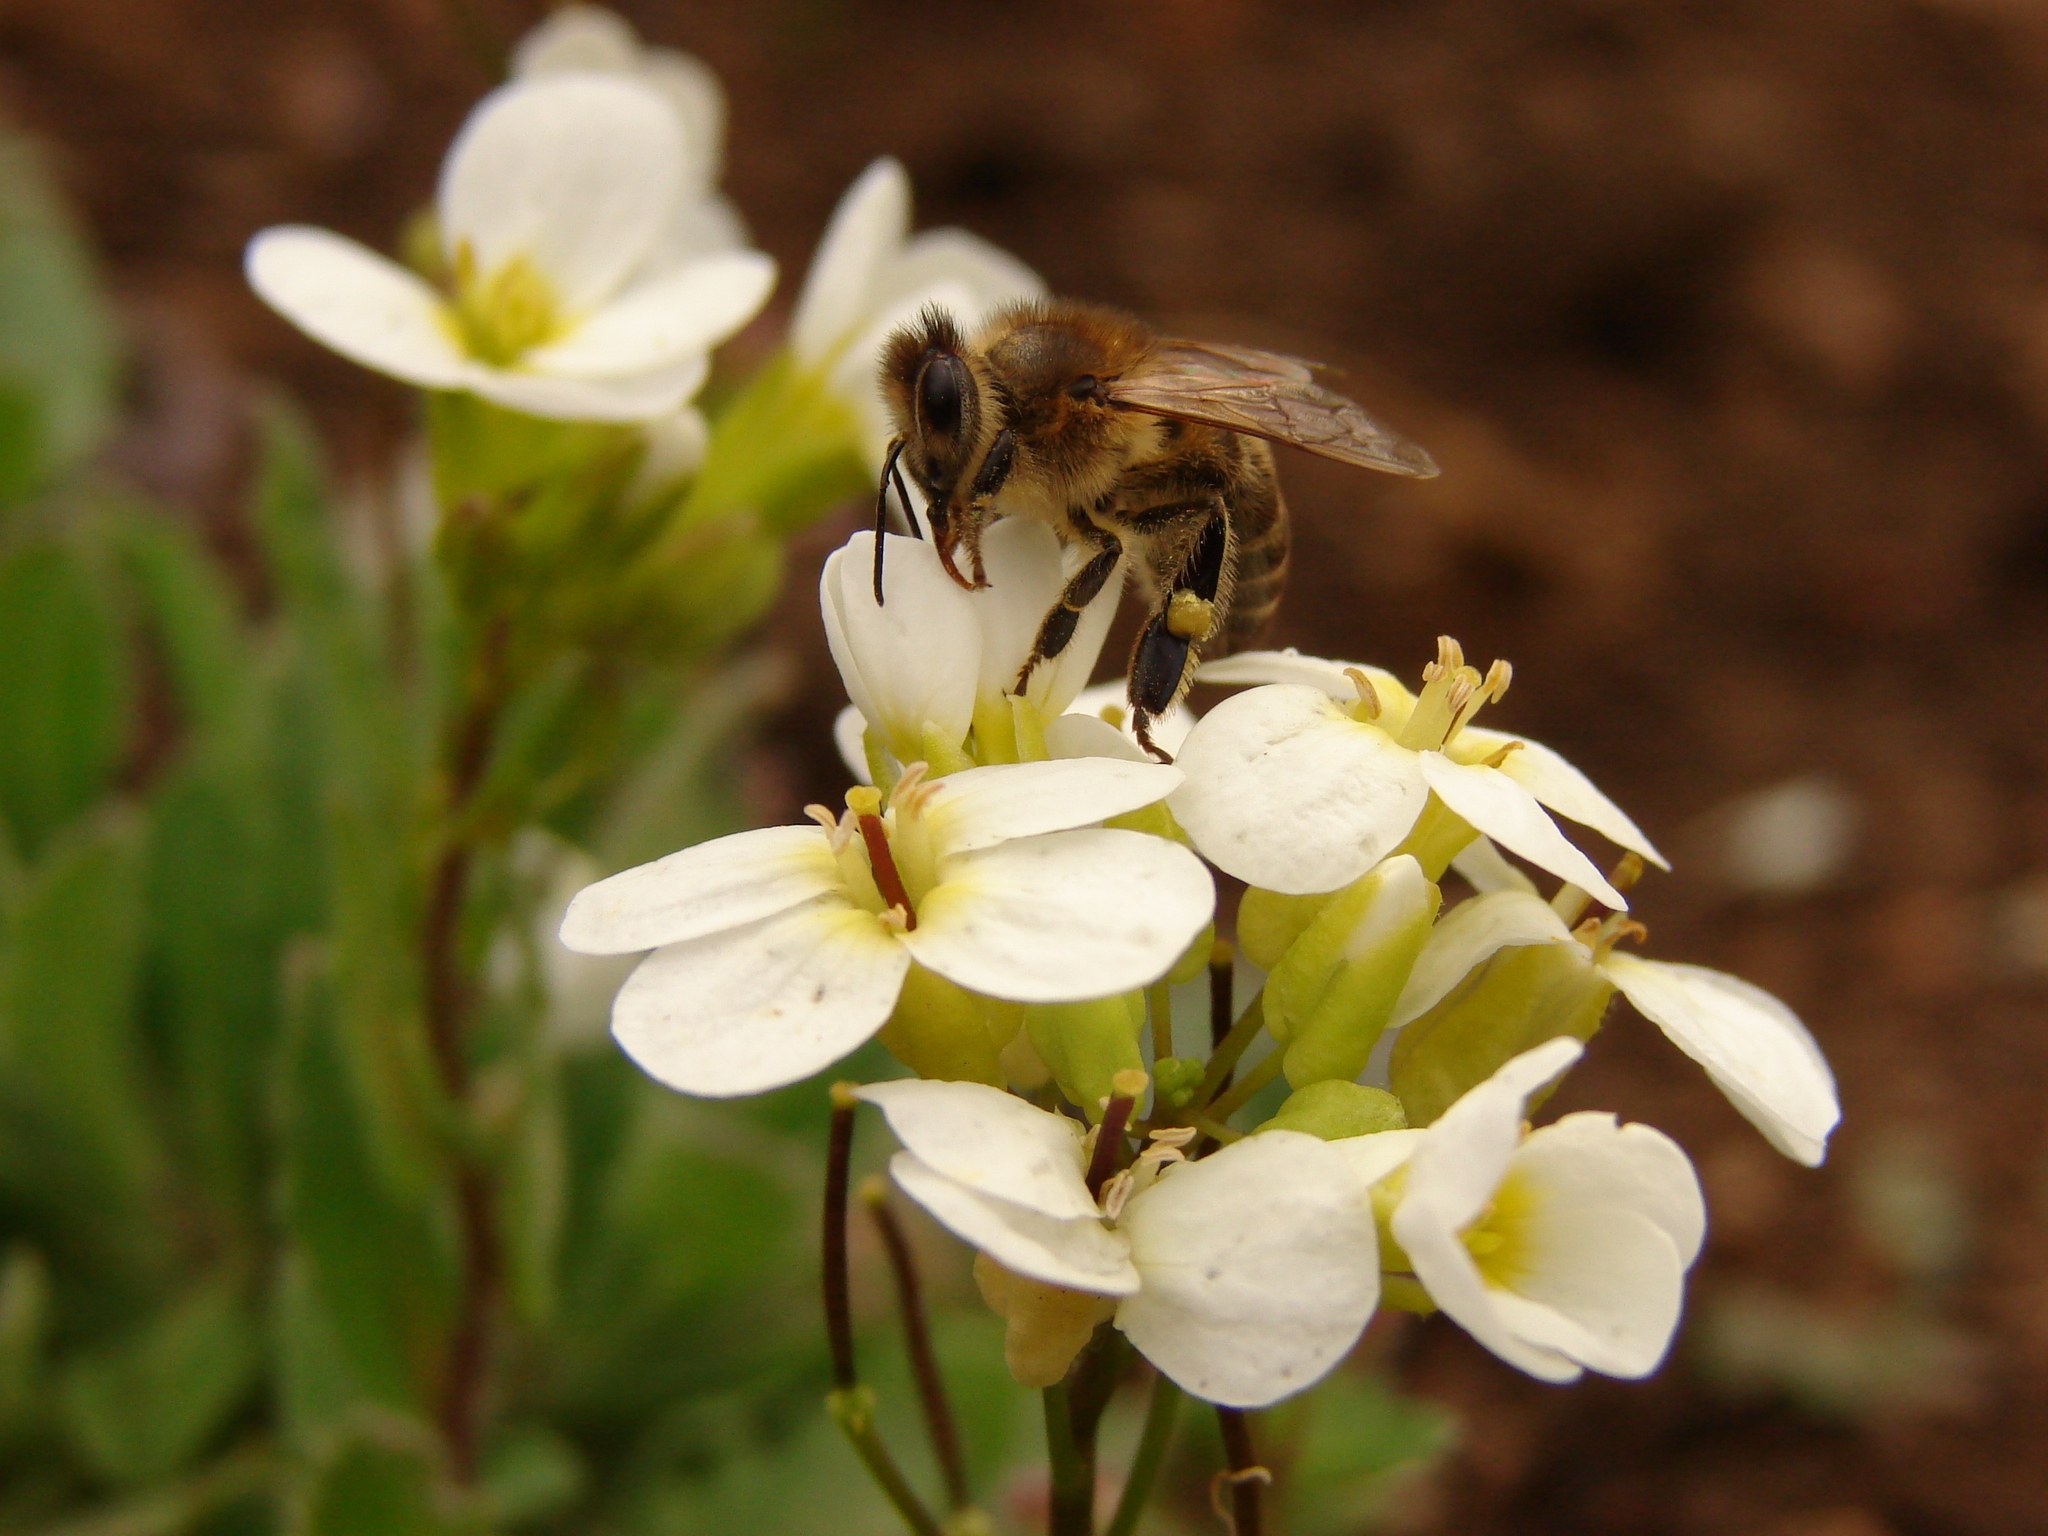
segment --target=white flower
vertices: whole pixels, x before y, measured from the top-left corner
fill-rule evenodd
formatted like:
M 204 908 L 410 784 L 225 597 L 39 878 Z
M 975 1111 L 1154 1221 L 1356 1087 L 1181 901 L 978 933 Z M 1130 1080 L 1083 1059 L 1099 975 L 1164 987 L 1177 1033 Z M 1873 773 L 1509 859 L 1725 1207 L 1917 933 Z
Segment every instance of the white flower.
M 495 90 L 474 109 L 444 162 L 437 198 L 438 227 L 455 291 L 447 297 L 407 270 L 337 234 L 301 225 L 267 229 L 252 239 L 245 259 L 249 281 L 262 298 L 312 336 L 359 363 L 429 389 L 470 391 L 516 411 L 557 418 L 642 421 L 675 411 L 697 392 L 708 370 L 708 350 L 755 314 L 773 283 L 773 262 L 758 252 L 724 249 L 676 260 L 663 250 L 690 167 L 703 158 L 703 145 L 691 145 L 667 96 L 628 76 L 578 71 L 538 74 Z
M 792 322 L 789 342 L 802 365 L 825 372 L 831 389 L 857 411 L 872 460 L 879 467 L 891 429 L 875 380 L 887 336 L 930 305 L 950 312 L 965 334 L 972 334 L 1001 304 L 1043 296 L 1045 286 L 1035 273 L 1004 251 L 960 229 L 938 229 L 910 238 L 910 184 L 900 163 L 885 157 L 870 165 L 843 196 L 810 267 Z
M 628 23 L 607 8 L 591 5 L 569 5 L 555 11 L 523 37 L 514 54 L 512 70 L 515 79 L 581 72 L 623 76 L 653 88 L 666 99 L 680 126 L 685 151 L 680 168 L 678 195 L 649 263 L 662 268 L 717 251 L 742 249 L 748 245 L 746 227 L 736 208 L 716 189 L 723 167 L 726 107 L 724 93 L 715 73 L 697 58 L 677 50 L 643 45 Z
M 1170 808 L 1205 856 L 1232 875 L 1281 894 L 1313 894 L 1347 885 L 1400 845 L 1417 823 L 1431 794 L 1471 827 L 1613 908 L 1625 911 L 1626 900 L 1550 820 L 1545 805 L 1661 865 L 1665 862 L 1637 827 L 1570 764 L 1546 747 L 1467 723 L 1482 704 L 1506 691 L 1508 672 L 1501 663 L 1482 680 L 1447 639 L 1419 698 L 1383 670 L 1277 652 L 1253 652 L 1204 666 L 1203 681 L 1269 683 L 1224 701 L 1202 718 L 1175 759 L 1189 777 Z
M 1052 530 L 1033 520 L 1010 518 L 990 526 L 983 546 L 990 584 L 971 594 L 946 575 L 930 542 L 885 534 L 885 603 L 876 605 L 873 593 L 874 534 L 861 532 L 828 559 L 821 578 L 821 603 L 830 647 L 850 697 L 869 730 L 899 764 L 958 750 L 979 717 L 992 710 L 1006 720 L 1005 701 L 1068 574 L 1065 554 Z M 1074 703 L 1095 664 L 1117 605 L 1120 583 L 1112 580 L 1087 608 L 1062 654 L 1035 667 L 1024 694 L 1043 717 L 1055 717 Z
M 680 1091 L 714 1097 L 753 1093 L 799 1080 L 857 1048 L 888 1020 L 912 961 L 973 992 L 1017 1002 L 1072 1002 L 1127 992 L 1163 976 L 1212 915 L 1211 876 L 1191 853 L 1163 839 L 1086 825 L 1157 801 L 1179 781 L 1174 769 L 1099 760 L 990 766 L 927 782 L 916 764 L 903 774 L 884 813 L 874 789 L 851 790 L 843 819 L 814 806 L 815 825 L 771 828 L 720 838 L 611 877 L 581 892 L 570 905 L 560 935 L 569 949 L 592 954 L 653 950 L 619 992 L 612 1014 L 614 1036 L 649 1075 Z
M 1819 1048 L 1796 1015 L 1772 995 L 1733 976 L 1697 966 L 1647 960 L 1612 947 L 1633 926 L 1616 916 L 1573 932 L 1550 905 L 1530 892 L 1508 889 L 1481 895 L 1458 905 L 1440 921 L 1422 951 L 1397 1004 L 1389 1027 L 1404 1025 L 1428 1011 L 1473 970 L 1503 948 L 1553 943 L 1572 945 L 1647 1018 L 1702 1067 L 1737 1108 L 1782 1152 L 1809 1167 L 1821 1164 L 1840 1110 L 1833 1077 Z
M 881 1107 L 904 1148 L 890 1163 L 896 1182 L 944 1225 L 1018 1277 L 1114 1299 L 1114 1322 L 1153 1364 L 1191 1394 L 1229 1407 L 1260 1407 L 1311 1385 L 1345 1356 L 1379 1299 L 1377 1245 L 1365 1188 L 1334 1145 L 1292 1131 L 1267 1131 L 1191 1164 L 1162 1146 L 1143 1155 L 1129 1177 L 1090 1194 L 1081 1128 L 1073 1121 L 981 1084 L 900 1081 L 869 1085 L 859 1095 Z
M 1546 1381 L 1571 1382 L 1587 1369 L 1627 1379 L 1649 1375 L 1665 1355 L 1682 1310 L 1684 1276 L 1700 1250 L 1706 1217 L 1697 1179 L 1683 1151 L 1664 1134 L 1641 1124 L 1619 1125 L 1612 1114 L 1581 1112 L 1524 1135 L 1527 1097 L 1578 1060 L 1579 1042 L 1560 1037 L 1517 1057 L 1459 1099 L 1427 1130 L 1390 1132 L 1333 1143 L 1391 1206 L 1390 1233 L 1433 1302 L 1500 1358 Z

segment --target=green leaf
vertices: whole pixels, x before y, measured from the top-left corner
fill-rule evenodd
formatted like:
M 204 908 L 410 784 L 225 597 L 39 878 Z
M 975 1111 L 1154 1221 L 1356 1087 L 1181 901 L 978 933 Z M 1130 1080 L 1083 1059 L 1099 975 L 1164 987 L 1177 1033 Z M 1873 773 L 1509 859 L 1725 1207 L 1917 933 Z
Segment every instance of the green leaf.
M 60 1395 L 68 1430 L 90 1466 L 112 1480 L 134 1483 L 160 1479 L 179 1470 L 205 1449 L 245 1400 L 256 1378 L 260 1353 L 258 1331 L 233 1285 L 217 1281 L 203 1284 L 177 1300 L 133 1334 L 70 1365 L 64 1372 Z
M 346 1445 L 321 1471 L 308 1494 L 303 1521 L 296 1536 L 442 1536 L 478 1528 L 474 1522 L 455 1518 L 438 1484 L 433 1461 L 423 1450 L 358 1441 Z
M 26 877 L 6 917 L 7 942 L 0 949 L 0 1186 L 43 1214 L 64 1243 L 119 1263 L 124 1281 L 136 1282 L 164 1237 L 152 1205 L 164 1164 L 147 1094 L 135 1008 L 141 944 L 141 866 L 139 829 L 131 817 L 109 817 L 58 844 Z
M 454 1245 L 446 1188 L 432 1189 L 424 1199 L 391 1187 L 374 1155 L 337 1046 L 333 1013 L 323 986 L 313 983 L 304 1009 L 292 1019 L 285 1110 L 287 1227 L 307 1265 L 308 1295 L 321 1317 L 305 1326 L 325 1328 L 363 1393 L 389 1408 L 419 1412 L 435 1398 L 454 1310 Z
M 1295 1536 L 1340 1536 L 1375 1527 L 1397 1493 L 1400 1482 L 1450 1450 L 1456 1439 L 1456 1419 L 1442 1407 L 1402 1395 L 1384 1378 L 1340 1371 L 1299 1401 L 1298 1409 L 1280 1410 L 1275 1417 L 1298 1415 L 1296 1456 L 1279 1487 L 1288 1517 L 1284 1528 Z
M 57 829 L 97 801 L 105 791 L 123 746 L 129 690 L 118 628 L 104 596 L 77 553 L 66 543 L 37 537 L 0 552 L 0 805 L 19 851 L 33 857 Z
M 14 499 L 48 481 L 91 448 L 110 417 L 116 368 L 114 327 L 82 243 L 55 192 L 40 154 L 20 136 L 0 133 L 0 403 L 0 499 Z

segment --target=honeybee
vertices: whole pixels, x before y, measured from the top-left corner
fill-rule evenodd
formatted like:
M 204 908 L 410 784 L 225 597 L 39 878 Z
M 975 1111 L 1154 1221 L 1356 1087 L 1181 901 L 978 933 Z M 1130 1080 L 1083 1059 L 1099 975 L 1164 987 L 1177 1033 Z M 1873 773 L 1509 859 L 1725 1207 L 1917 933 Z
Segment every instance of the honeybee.
M 1014 688 L 1021 693 L 1036 665 L 1065 649 L 1082 612 L 1126 562 L 1150 609 L 1128 663 L 1128 696 L 1136 739 L 1163 761 L 1149 726 L 1183 696 L 1201 659 L 1242 649 L 1272 617 L 1284 587 L 1290 542 L 1288 520 L 1268 439 L 1359 466 L 1417 478 L 1438 473 L 1429 455 L 1376 422 L 1354 403 L 1316 384 L 1310 363 L 1275 353 L 1158 337 L 1140 320 L 1106 307 L 1070 301 L 1028 301 L 1001 309 L 970 339 L 946 313 L 932 308 L 888 339 L 879 379 L 895 426 L 876 502 L 879 535 L 893 482 L 908 511 L 903 472 L 922 490 L 932 539 L 947 573 L 969 589 L 987 584 L 979 545 L 988 523 L 1005 516 L 1036 516 L 1090 552 L 1044 620 Z M 883 601 L 880 537 L 876 538 L 875 593 Z

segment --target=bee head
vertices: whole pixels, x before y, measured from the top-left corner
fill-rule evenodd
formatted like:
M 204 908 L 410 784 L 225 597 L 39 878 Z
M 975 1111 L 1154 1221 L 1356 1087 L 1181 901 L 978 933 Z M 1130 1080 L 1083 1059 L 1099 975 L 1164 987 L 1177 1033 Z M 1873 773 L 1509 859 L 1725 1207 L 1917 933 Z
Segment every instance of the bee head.
M 895 332 L 888 341 L 882 371 L 882 384 L 896 430 L 904 441 L 903 464 L 935 507 L 947 507 L 975 454 L 981 434 L 981 389 L 957 326 L 950 315 L 934 306 L 926 309 L 915 322 Z

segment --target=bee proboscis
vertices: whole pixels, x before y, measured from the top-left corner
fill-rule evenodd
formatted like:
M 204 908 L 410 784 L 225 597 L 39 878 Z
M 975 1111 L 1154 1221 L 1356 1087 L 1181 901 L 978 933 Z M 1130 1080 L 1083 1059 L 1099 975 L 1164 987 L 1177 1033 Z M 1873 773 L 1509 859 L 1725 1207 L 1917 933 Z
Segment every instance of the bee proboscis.
M 1036 516 L 1088 552 L 1045 620 L 1015 686 L 1021 692 L 1036 664 L 1063 651 L 1083 611 L 1126 562 L 1150 608 L 1127 669 L 1133 729 L 1141 745 L 1162 759 L 1148 728 L 1184 694 L 1201 659 L 1242 649 L 1272 616 L 1284 586 L 1290 541 L 1288 519 L 1268 441 L 1285 442 L 1336 460 L 1411 477 L 1435 475 L 1431 457 L 1313 379 L 1313 365 L 1281 354 L 1156 336 L 1144 323 L 1113 309 L 1071 301 L 1029 301 L 1000 309 L 971 339 L 935 308 L 889 338 L 880 378 L 896 429 L 876 502 L 879 534 L 892 481 L 909 509 L 901 478 L 905 471 L 922 491 L 932 538 L 945 569 L 965 587 L 986 584 L 979 544 L 987 524 L 1003 516 Z M 882 601 L 881 547 L 877 537 L 876 598 Z

